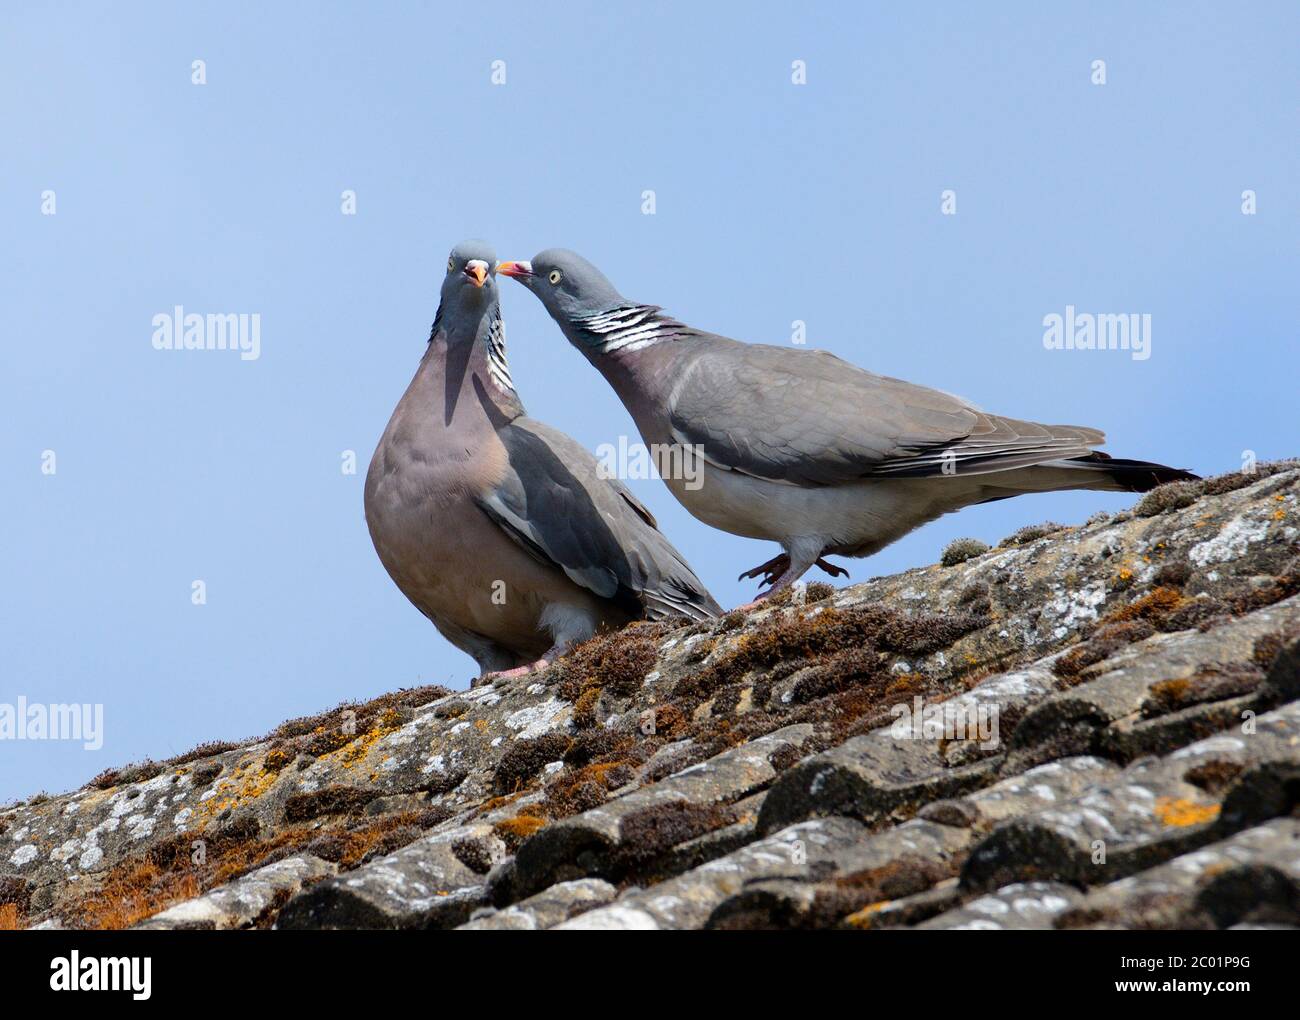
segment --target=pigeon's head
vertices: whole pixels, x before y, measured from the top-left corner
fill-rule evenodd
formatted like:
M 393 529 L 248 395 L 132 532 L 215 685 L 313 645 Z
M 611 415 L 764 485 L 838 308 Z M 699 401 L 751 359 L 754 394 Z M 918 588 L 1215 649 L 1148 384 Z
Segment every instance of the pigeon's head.
M 498 267 L 498 272 L 516 279 L 540 299 L 550 315 L 563 327 L 573 320 L 608 311 L 627 303 L 606 277 L 588 261 L 572 251 L 557 248 L 542 251 L 531 260 L 503 262 Z
M 487 242 L 479 240 L 468 240 L 458 243 L 450 252 L 441 289 L 441 300 L 443 308 L 470 311 L 487 308 L 497 299 L 495 272 L 496 258 L 494 249 Z

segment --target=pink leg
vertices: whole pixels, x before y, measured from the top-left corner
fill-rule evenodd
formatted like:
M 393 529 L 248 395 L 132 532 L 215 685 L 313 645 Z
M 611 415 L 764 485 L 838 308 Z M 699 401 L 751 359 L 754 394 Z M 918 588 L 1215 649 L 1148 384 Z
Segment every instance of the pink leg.
M 763 601 L 797 581 L 811 566 L 816 565 L 833 577 L 848 576 L 848 571 L 819 557 L 811 562 L 792 563 L 790 555 L 783 553 L 765 563 L 741 575 L 740 579 L 765 574 L 764 583 L 771 583 L 771 587 L 766 591 L 760 593 L 754 601 L 737 607 L 738 611 L 747 611 L 761 606 Z
M 525 676 L 544 670 L 556 660 L 567 652 L 573 643 L 570 641 L 550 647 L 539 660 L 510 669 L 486 673 L 481 677 L 482 682 L 489 682 L 496 679 L 507 679 Z

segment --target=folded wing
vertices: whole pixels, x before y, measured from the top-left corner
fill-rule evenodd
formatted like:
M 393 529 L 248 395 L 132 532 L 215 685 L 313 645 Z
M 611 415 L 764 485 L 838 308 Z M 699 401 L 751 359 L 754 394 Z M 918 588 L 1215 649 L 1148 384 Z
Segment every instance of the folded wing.
M 946 474 L 983 474 L 1087 455 L 1105 439 L 1100 431 L 1084 427 L 1043 425 L 985 413 L 951 394 L 864 371 L 828 353 L 745 344 L 709 335 L 702 351 L 689 362 L 671 394 L 668 409 L 670 427 L 677 443 L 701 445 L 706 462 L 760 478 L 810 486 L 833 485 L 872 476 L 922 477 Z
M 560 568 L 573 582 L 633 613 L 655 619 L 681 614 L 701 621 L 720 615 L 720 608 L 681 556 L 656 528 L 654 518 L 619 480 L 601 478 L 596 458 L 567 435 L 529 418 L 518 418 L 498 431 L 507 451 L 509 468 L 501 484 L 478 500 L 480 508 L 517 543 L 540 561 Z

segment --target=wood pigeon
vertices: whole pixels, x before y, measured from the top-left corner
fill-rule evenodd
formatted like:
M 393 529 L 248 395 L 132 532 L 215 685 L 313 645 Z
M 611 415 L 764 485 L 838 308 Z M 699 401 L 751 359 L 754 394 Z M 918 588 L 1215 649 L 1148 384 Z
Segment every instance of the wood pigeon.
M 502 672 L 515 676 L 547 664 L 574 643 L 636 619 L 678 616 L 707 621 L 721 611 L 691 568 L 657 528 L 654 517 L 619 480 L 603 477 L 596 458 L 568 436 L 527 416 L 513 383 L 507 362 L 492 248 L 483 242 L 466 241 L 451 250 L 426 354 L 393 414 L 371 460 L 365 486 L 365 517 L 379 558 L 398 587 L 450 642 L 474 657 L 483 675 Z
M 569 341 L 600 371 L 627 407 L 648 446 L 702 460 L 702 478 L 690 486 L 680 477 L 663 476 L 674 495 L 698 520 L 734 534 L 778 542 L 784 552 L 740 577 L 764 576 L 770 594 L 791 584 L 815 564 L 833 574 L 847 573 L 822 559 L 827 555 L 868 556 L 930 520 L 967 506 L 1027 493 L 1073 488 L 1142 492 L 1166 482 L 1197 478 L 1188 472 L 1148 462 L 1113 459 L 1091 448 L 1105 442 L 1103 432 L 1087 427 L 1037 424 L 985 412 L 954 395 L 867 372 L 825 351 L 749 344 L 692 328 L 664 314 L 660 307 L 627 300 L 594 265 L 571 251 L 550 248 L 529 261 L 504 262 L 497 268 L 536 294 Z

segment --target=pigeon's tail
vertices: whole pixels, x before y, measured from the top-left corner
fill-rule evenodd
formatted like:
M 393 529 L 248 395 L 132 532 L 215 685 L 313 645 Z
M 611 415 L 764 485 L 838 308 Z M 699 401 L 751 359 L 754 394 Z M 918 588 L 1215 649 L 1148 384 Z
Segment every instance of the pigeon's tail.
M 1111 458 L 1098 451 L 1086 456 L 1050 461 L 1002 474 L 980 477 L 983 487 L 981 503 L 1028 493 L 1078 489 L 1129 492 L 1144 492 L 1169 482 L 1198 480 L 1199 476 L 1187 471 L 1151 462 Z
M 1145 492 L 1164 484 L 1177 481 L 1196 481 L 1201 477 L 1185 470 L 1145 461 L 1112 458 L 1102 452 L 1094 452 L 1087 457 L 1075 458 L 1067 462 L 1081 470 L 1093 470 L 1101 473 L 1114 484 L 1106 487 L 1120 491 Z

